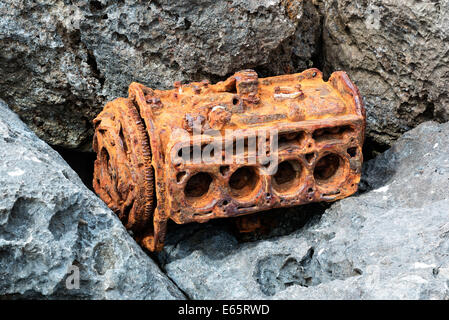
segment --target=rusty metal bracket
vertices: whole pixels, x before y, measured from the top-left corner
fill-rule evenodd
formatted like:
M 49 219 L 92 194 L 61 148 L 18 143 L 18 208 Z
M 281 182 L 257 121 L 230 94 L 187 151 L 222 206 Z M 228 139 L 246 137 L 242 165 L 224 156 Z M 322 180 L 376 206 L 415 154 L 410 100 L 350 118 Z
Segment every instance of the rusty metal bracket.
M 365 111 L 359 91 L 343 71 L 334 72 L 327 82 L 318 69 L 309 69 L 301 73 L 259 79 L 254 70 L 242 70 L 224 81 L 213 85 L 206 81 L 183 84 L 175 82 L 173 90 L 154 90 L 137 83 L 130 84 L 128 98 L 120 98 L 108 103 L 94 121 L 95 130 L 93 148 L 97 155 L 95 163 L 93 186 L 96 192 L 118 216 L 140 244 L 152 251 L 162 250 L 168 218 L 178 223 L 205 222 L 214 218 L 239 216 L 273 208 L 286 207 L 321 201 L 334 201 L 355 193 L 361 177 L 362 155 L 365 127 Z M 266 158 L 252 162 L 263 148 Z M 261 139 L 260 131 L 274 133 L 269 137 Z M 203 156 L 206 152 L 208 157 L 196 161 L 195 152 Z M 266 170 L 271 166 L 274 152 L 276 156 L 274 170 Z M 248 148 L 253 140 L 257 149 Z M 233 150 L 229 159 L 226 150 Z M 246 224 L 244 229 L 249 230 L 251 225 Z

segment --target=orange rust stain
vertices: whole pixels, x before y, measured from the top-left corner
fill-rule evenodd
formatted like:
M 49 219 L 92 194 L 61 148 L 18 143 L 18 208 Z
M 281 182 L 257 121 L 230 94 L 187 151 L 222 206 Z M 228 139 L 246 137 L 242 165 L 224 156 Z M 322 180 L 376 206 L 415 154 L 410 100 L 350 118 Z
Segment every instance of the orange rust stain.
M 223 81 L 213 85 L 206 80 L 187 84 L 175 82 L 173 90 L 154 90 L 137 83 L 130 84 L 128 98 L 120 98 L 108 103 L 94 121 L 95 130 L 93 147 L 96 154 L 93 185 L 96 192 L 118 216 L 140 244 L 152 251 L 162 250 L 168 218 L 178 223 L 205 222 L 214 218 L 235 217 L 275 208 L 292 206 L 321 201 L 334 201 L 355 193 L 361 177 L 362 155 L 365 127 L 365 110 L 358 89 L 343 71 L 334 72 L 328 81 L 323 81 L 321 72 L 316 69 L 308 69 L 301 73 L 259 79 L 254 70 L 243 70 Z M 262 130 L 277 130 L 278 154 L 277 170 L 269 175 L 264 169 L 265 163 L 247 163 L 252 151 L 244 148 L 243 154 L 233 154 L 230 162 L 196 163 L 179 161 L 178 151 L 182 150 L 185 154 L 194 153 L 195 147 L 206 150 L 209 142 L 214 141 L 226 145 L 238 139 L 249 139 Z M 260 226 L 260 221 L 251 219 L 239 222 L 244 233 Z M 200 141 L 194 133 L 194 124 L 198 124 L 203 135 Z M 218 138 L 205 135 L 213 129 L 220 134 Z M 235 130 L 229 140 L 225 133 L 230 129 Z M 243 163 L 234 162 L 236 156 L 243 157 Z M 224 151 L 217 158 L 224 157 Z

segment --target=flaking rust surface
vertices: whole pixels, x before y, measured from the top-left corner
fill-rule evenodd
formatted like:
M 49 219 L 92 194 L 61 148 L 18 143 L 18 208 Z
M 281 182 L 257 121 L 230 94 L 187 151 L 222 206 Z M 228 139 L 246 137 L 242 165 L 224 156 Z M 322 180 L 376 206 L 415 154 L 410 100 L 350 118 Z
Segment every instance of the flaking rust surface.
M 140 244 L 152 251 L 162 250 L 168 218 L 178 223 L 205 222 L 214 218 L 239 216 L 273 208 L 286 207 L 321 201 L 334 201 L 355 193 L 360 180 L 365 126 L 365 111 L 359 91 L 343 71 L 334 72 L 328 81 L 323 81 L 321 72 L 316 69 L 309 69 L 301 73 L 259 79 L 253 70 L 245 70 L 238 72 L 226 80 L 213 85 L 206 81 L 184 84 L 175 81 L 173 90 L 154 90 L 137 83 L 130 84 L 129 98 L 120 98 L 108 103 L 94 121 L 95 131 L 93 146 L 96 154 L 93 185 L 96 192 L 119 217 Z M 278 165 L 275 173 L 267 174 L 266 163 L 248 163 L 252 150 L 244 149 L 244 154 L 235 154 L 231 157 L 243 157 L 244 163 L 231 162 L 195 163 L 182 161 L 177 151 L 191 153 L 194 145 L 204 151 L 210 141 L 220 141 L 224 152 L 217 158 L 224 158 L 225 145 L 239 139 L 251 139 L 261 130 L 278 130 Z M 200 124 L 202 141 L 194 134 L 194 124 Z M 222 135 L 214 140 L 206 134 L 212 129 Z M 250 231 L 252 222 L 241 222 L 243 231 Z M 270 153 L 270 142 L 257 139 L 257 143 L 266 143 Z M 234 130 L 230 139 L 224 132 L 230 129 Z

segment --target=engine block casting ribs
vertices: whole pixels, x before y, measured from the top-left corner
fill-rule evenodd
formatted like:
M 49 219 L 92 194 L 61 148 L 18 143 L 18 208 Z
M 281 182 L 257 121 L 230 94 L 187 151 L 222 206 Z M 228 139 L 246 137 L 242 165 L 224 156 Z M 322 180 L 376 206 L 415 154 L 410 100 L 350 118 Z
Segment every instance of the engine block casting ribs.
M 95 132 L 92 146 L 98 157 L 95 162 L 93 185 L 95 191 L 133 234 L 136 240 L 150 251 L 159 251 L 163 247 L 168 218 L 177 223 L 204 222 L 214 218 L 234 217 L 274 208 L 286 207 L 321 201 L 333 201 L 352 195 L 357 189 L 361 174 L 363 145 L 365 128 L 365 109 L 358 89 L 343 71 L 334 72 L 328 81 L 323 81 L 322 74 L 318 69 L 309 69 L 301 73 L 259 79 L 254 70 L 243 70 L 223 81 L 213 85 L 206 81 L 183 84 L 175 82 L 173 90 L 154 90 L 137 83 L 130 84 L 128 98 L 120 98 L 108 103 L 94 121 Z M 197 145 L 201 154 L 213 140 L 222 146 L 234 143 L 231 150 L 237 150 L 236 143 L 239 139 L 244 141 L 243 154 L 233 153 L 230 161 L 181 161 L 185 154 L 193 154 Z M 253 152 L 247 147 L 248 139 L 257 139 L 257 148 L 268 145 L 266 154 L 270 154 L 273 140 L 260 138 L 257 133 L 262 130 L 276 132 L 277 158 L 276 169 L 268 174 L 266 162 L 248 163 Z M 224 149 L 217 155 L 213 159 L 225 160 Z M 211 129 L 221 134 L 212 138 Z M 238 156 L 246 161 L 234 161 Z

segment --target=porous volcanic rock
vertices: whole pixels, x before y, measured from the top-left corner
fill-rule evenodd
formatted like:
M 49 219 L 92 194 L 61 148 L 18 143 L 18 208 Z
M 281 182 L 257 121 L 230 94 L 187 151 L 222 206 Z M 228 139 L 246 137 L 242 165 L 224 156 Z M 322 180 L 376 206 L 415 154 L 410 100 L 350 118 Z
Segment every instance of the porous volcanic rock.
M 322 6 L 323 22 L 323 57 L 327 71 L 345 70 L 357 85 L 366 103 L 367 115 L 367 134 L 379 143 L 389 145 L 404 132 L 425 121 L 432 120 L 443 122 L 449 120 L 449 97 L 447 87 L 449 80 L 449 0 L 428 1 L 386 0 L 364 0 L 360 1 L 342 0 L 323 0 Z
M 0 95 L 8 104 L 37 135 L 50 144 L 68 148 L 89 149 L 92 133 L 91 121 L 107 101 L 127 94 L 127 88 L 133 80 L 154 88 L 162 89 L 171 87 L 174 81 L 187 81 L 207 79 L 214 81 L 219 80 L 236 71 L 246 68 L 256 68 L 263 73 L 270 75 L 300 70 L 310 66 L 314 57 L 321 32 L 320 17 L 311 0 L 301 1 L 269 0 L 242 0 L 224 1 L 208 0 L 192 1 L 188 0 L 172 1 L 164 0 L 152 1 L 76 0 L 72 1 L 54 0 L 30 1 L 5 0 L 0 3 L 0 74 Z

